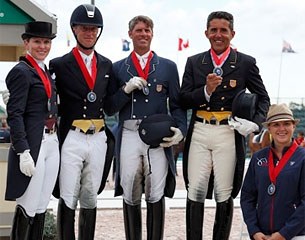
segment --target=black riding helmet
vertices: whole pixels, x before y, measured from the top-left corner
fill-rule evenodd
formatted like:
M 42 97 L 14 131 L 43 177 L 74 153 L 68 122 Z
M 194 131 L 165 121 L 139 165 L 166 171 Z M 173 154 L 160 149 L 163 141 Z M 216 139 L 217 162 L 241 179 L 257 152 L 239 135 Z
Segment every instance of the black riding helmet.
M 148 118 L 143 119 L 139 126 L 138 132 L 141 139 L 141 140 L 152 148 L 156 148 L 157 147 L 163 142 L 163 138 L 165 137 L 169 137 L 173 136 L 174 132 L 169 128 L 172 127 L 177 127 L 177 126 L 174 120 L 170 115 L 166 114 L 156 114 L 152 115 L 147 117 Z
M 73 12 L 70 19 L 70 25 L 75 38 L 80 46 L 85 49 L 93 49 L 101 34 L 103 29 L 103 18 L 101 13 L 98 8 L 94 5 L 88 4 L 83 4 L 79 6 L 78 6 Z M 87 25 L 96 26 L 101 29 L 96 41 L 93 46 L 88 48 L 83 46 L 78 40 L 76 35 L 74 34 L 73 27 L 77 25 Z

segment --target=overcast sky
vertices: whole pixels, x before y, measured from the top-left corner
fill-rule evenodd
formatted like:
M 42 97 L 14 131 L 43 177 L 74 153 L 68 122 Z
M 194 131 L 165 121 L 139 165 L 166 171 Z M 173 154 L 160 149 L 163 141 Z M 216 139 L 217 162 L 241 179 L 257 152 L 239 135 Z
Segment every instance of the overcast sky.
M 95 0 L 95 4 L 100 10 L 104 19 L 104 29 L 96 48 L 98 52 L 109 58 L 114 62 L 126 56 L 131 52 L 123 52 L 121 40 L 125 39 L 130 40 L 127 33 L 129 20 L 136 15 L 148 15 L 154 20 L 154 36 L 151 48 L 159 55 L 171 59 L 177 63 L 180 75 L 182 77 L 187 57 L 209 49 L 210 45 L 204 34 L 207 16 L 211 11 L 222 10 L 230 12 L 234 15 L 236 35 L 232 41 L 237 50 L 255 57 L 263 79 L 272 101 L 275 102 L 277 97 L 288 98 L 297 101 L 301 98 L 305 98 L 304 72 L 305 68 L 305 0 L 219 0 L 215 1 L 195 0 L 153 0 Z M 52 13 L 56 14 L 58 21 L 58 28 L 57 37 L 53 41 L 52 49 L 47 60 L 62 55 L 71 50 L 76 44 L 69 25 L 70 15 L 77 6 L 84 3 L 91 3 L 91 1 L 69 0 L 55 0 L 34 0 Z M 178 52 L 178 37 L 189 40 L 190 47 L 185 50 Z M 289 42 L 296 53 L 281 53 L 283 40 Z M 71 42 L 70 48 L 67 46 L 67 34 Z

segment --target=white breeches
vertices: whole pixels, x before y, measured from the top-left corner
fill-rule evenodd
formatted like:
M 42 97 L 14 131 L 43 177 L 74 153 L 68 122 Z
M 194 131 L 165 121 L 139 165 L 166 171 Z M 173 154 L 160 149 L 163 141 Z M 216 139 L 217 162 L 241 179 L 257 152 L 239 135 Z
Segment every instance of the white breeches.
M 137 205 L 141 203 L 141 198 L 144 186 L 145 200 L 151 203 L 158 202 L 163 196 L 166 182 L 166 178 L 168 171 L 168 162 L 162 147 L 148 149 L 150 148 L 139 137 L 138 131 L 130 130 L 125 128 L 123 128 L 120 157 L 120 171 L 121 181 L 120 183 L 123 189 L 123 197 L 126 203 L 130 205 Z
M 228 125 L 213 125 L 195 122 L 193 133 L 191 141 L 188 159 L 188 177 L 189 181 L 188 194 L 188 199 L 199 202 L 204 202 L 208 189 L 208 183 L 212 169 L 214 173 L 214 192 L 216 201 L 221 202 L 225 201 L 231 196 L 231 192 L 233 188 L 234 170 L 235 172 L 236 161 L 235 142 L 234 131 L 230 129 Z
M 31 179 L 29 184 L 25 192 L 21 197 L 16 199 L 16 203 L 24 208 L 26 212 L 30 217 L 34 217 L 36 213 L 44 213 L 46 210 L 49 203 L 52 192 L 56 182 L 59 166 L 59 152 L 58 139 L 56 133 L 51 134 L 44 134 L 43 136 L 39 153 L 35 168 L 35 172 Z
M 105 131 L 98 132 L 94 134 L 86 134 L 72 130 L 70 130 L 63 144 L 61 151 L 61 163 L 59 179 L 60 192 L 60 196 L 68 207 L 75 210 L 79 199 L 80 208 L 86 208 L 91 209 L 96 208 L 98 191 L 101 184 L 105 162 L 105 159 L 107 147 L 106 141 L 107 139 Z

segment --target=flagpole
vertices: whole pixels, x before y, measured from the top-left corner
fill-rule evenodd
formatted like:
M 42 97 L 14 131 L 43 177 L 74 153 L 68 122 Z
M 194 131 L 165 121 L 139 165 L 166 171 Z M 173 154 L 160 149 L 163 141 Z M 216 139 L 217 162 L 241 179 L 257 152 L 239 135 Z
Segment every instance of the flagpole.
M 176 56 L 176 63 L 178 70 L 180 66 L 179 65 L 179 51 L 177 51 Z
M 181 78 L 180 77 L 181 73 L 179 71 L 180 71 L 179 60 L 179 40 L 180 36 L 179 35 L 177 36 L 178 42 L 178 47 L 176 49 L 176 64 L 178 71 L 179 75 L 180 80 Z
M 279 102 L 280 90 L 281 76 L 282 69 L 282 65 L 283 51 L 281 51 L 280 63 L 279 70 L 279 77 L 278 84 L 277 99 L 277 105 Z

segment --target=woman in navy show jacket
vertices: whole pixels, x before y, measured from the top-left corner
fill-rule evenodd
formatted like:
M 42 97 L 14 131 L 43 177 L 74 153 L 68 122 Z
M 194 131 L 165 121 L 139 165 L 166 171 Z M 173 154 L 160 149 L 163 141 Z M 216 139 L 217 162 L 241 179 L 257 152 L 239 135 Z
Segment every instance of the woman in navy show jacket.
M 44 63 L 44 61 L 48 54 L 51 48 L 52 40 L 56 36 L 52 32 L 52 24 L 48 22 L 34 22 L 25 23 L 25 31 L 22 35 L 26 52 L 25 56 L 20 57 L 20 62 L 15 66 L 11 70 L 6 78 L 6 84 L 10 94 L 7 104 L 8 119 L 8 124 L 10 128 L 11 140 L 12 144 L 9 150 L 8 161 L 7 188 L 6 186 L 5 200 L 16 201 L 16 207 L 10 239 L 22 239 L 26 240 L 33 239 L 42 239 L 43 234 L 45 214 L 57 177 L 59 166 L 59 149 L 56 131 L 57 125 L 57 111 L 55 83 L 51 78 L 50 74 Z
M 273 140 L 272 145 L 257 152 L 252 156 L 245 178 L 241 193 L 241 206 L 245 222 L 251 239 L 260 240 L 276 240 L 305 239 L 305 149 L 299 146 L 292 137 L 297 124 L 299 120 L 294 118 L 292 112 L 286 104 L 275 104 L 270 107 L 267 117 L 267 121 L 263 125 L 268 128 Z

